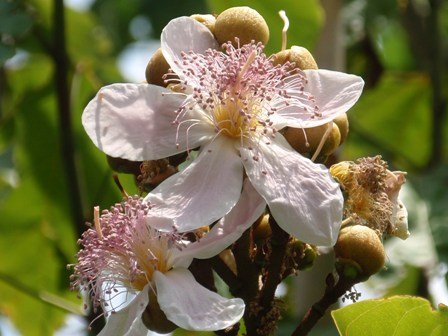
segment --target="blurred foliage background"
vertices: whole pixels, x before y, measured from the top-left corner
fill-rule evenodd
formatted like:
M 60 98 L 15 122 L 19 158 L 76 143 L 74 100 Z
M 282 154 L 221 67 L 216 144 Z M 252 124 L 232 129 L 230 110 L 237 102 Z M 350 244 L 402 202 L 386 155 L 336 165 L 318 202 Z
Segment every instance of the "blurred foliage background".
M 301 45 L 313 52 L 319 66 L 361 75 L 366 82 L 365 92 L 358 103 L 349 113 L 351 132 L 336 160 L 352 160 L 364 156 L 380 154 L 390 163 L 391 168 L 409 172 L 404 201 L 409 210 L 412 237 L 404 243 L 391 238 L 388 254 L 390 264 L 387 270 L 370 280 L 366 288 L 375 288 L 377 295 L 404 293 L 428 297 L 435 305 L 446 288 L 445 278 L 448 255 L 448 135 L 447 108 L 448 84 L 448 2 L 440 0 L 280 0 L 276 1 L 200 0 L 129 0 L 125 1 L 103 0 L 0 0 L 0 329 L 4 334 L 49 335 L 58 330 L 58 335 L 84 334 L 90 317 L 82 317 L 82 303 L 69 289 L 69 274 L 66 265 L 75 262 L 76 242 L 91 217 L 94 204 L 106 208 L 121 199 L 104 155 L 92 145 L 80 123 L 83 108 L 101 86 L 122 81 L 143 81 L 146 63 L 159 44 L 158 38 L 164 25 L 174 17 L 199 13 L 217 13 L 231 6 L 247 5 L 257 9 L 265 18 L 271 30 L 271 37 L 265 52 L 276 52 L 280 49 L 282 22 L 277 13 L 284 8 L 290 20 L 287 45 Z M 287 335 L 299 322 L 298 310 L 288 309 L 278 335 Z M 289 291 L 286 300 L 291 307 L 301 301 L 300 290 Z M 120 177 L 128 192 L 136 192 L 132 177 L 124 175 Z M 336 330 L 323 324 L 318 334 L 334 335 Z M 287 288 L 295 287 L 292 279 Z

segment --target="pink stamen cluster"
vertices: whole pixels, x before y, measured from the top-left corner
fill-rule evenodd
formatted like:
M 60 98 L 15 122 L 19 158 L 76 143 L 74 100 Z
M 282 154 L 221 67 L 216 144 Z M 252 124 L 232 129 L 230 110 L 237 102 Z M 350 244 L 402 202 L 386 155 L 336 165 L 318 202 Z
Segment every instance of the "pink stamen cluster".
M 287 107 L 295 107 L 310 114 L 311 118 L 320 116 L 319 110 L 312 95 L 305 91 L 306 77 L 302 71 L 288 62 L 281 65 L 273 65 L 273 58 L 267 58 L 263 52 L 264 46 L 260 43 L 251 43 L 235 49 L 230 42 L 222 45 L 225 52 L 209 49 L 203 54 L 198 54 L 193 52 L 183 53 L 181 64 L 177 63 L 182 72 L 180 84 L 183 89 L 192 88 L 192 93 L 182 106 L 177 110 L 177 117 L 175 121 L 179 126 L 182 122 L 190 122 L 193 127 L 197 121 L 185 118 L 190 110 L 197 106 L 201 108 L 217 133 L 224 133 L 233 137 L 250 138 L 256 134 L 274 137 L 276 132 L 274 123 L 271 119 L 273 114 Z
M 88 292 L 92 298 L 94 310 L 101 306 L 106 307 L 110 305 L 110 301 L 114 295 L 118 295 L 121 290 L 141 290 L 144 285 L 150 282 L 154 271 L 161 267 L 166 267 L 166 255 L 173 246 L 180 245 L 181 238 L 174 232 L 160 232 L 147 225 L 146 216 L 149 209 L 148 204 L 143 203 L 141 197 L 129 197 L 121 203 L 116 204 L 109 210 L 103 210 L 101 216 L 96 220 L 95 225 L 83 233 L 82 237 L 77 243 L 83 246 L 77 255 L 78 263 L 73 265 L 74 273 L 71 277 L 71 290 L 79 290 Z

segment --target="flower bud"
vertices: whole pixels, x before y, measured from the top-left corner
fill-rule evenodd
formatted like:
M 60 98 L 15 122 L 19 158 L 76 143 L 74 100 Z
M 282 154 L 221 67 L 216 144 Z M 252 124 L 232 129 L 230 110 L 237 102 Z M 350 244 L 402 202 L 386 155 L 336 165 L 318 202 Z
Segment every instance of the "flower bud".
M 323 125 L 311 128 L 294 128 L 290 127 L 285 130 L 284 136 L 291 146 L 297 151 L 302 154 L 308 153 L 313 154 L 317 149 L 322 138 L 327 130 L 328 124 Z M 341 137 L 338 126 L 333 123 L 332 129 L 325 142 L 321 150 L 320 154 L 329 155 L 335 151 L 339 146 Z
M 193 14 L 195 15 L 191 15 L 190 17 L 201 23 L 205 26 L 214 34 L 215 28 L 216 19 L 215 16 L 208 14 Z
M 219 256 L 221 259 L 227 266 L 236 276 L 237 273 L 237 268 L 235 258 L 231 250 L 230 249 L 226 249 L 221 252 L 220 252 Z
M 382 269 L 385 263 L 385 252 L 384 247 L 379 237 L 376 232 L 368 227 L 361 225 L 356 225 L 343 228 L 340 233 L 338 240 L 334 248 L 335 253 L 338 258 L 352 261 L 358 265 L 362 271 L 363 275 L 368 276 L 376 273 Z
M 289 241 L 287 247 L 287 254 L 293 262 L 293 269 L 304 270 L 311 268 L 313 265 L 314 261 L 318 254 L 316 247 L 303 242 L 297 239 L 292 239 L 294 240 Z
M 147 83 L 165 87 L 168 85 L 165 82 L 163 76 L 169 72 L 170 67 L 163 55 L 161 48 L 159 48 L 154 54 L 151 58 L 146 68 L 145 74 Z
M 250 43 L 253 39 L 256 42 L 260 42 L 265 46 L 269 39 L 269 29 L 267 24 L 263 17 L 255 10 L 249 7 L 244 6 L 242 7 L 233 7 L 224 11 L 217 17 L 215 25 L 215 35 L 218 43 L 222 44 L 230 41 L 236 48 L 239 44 L 235 41 L 235 37 L 239 38 L 239 42 L 240 46 Z
M 178 327 L 174 323 L 168 320 L 164 312 L 161 310 L 157 300 L 157 298 L 152 289 L 149 289 L 149 303 L 142 315 L 142 321 L 145 326 L 150 330 L 155 332 L 165 334 L 173 331 Z
M 261 244 L 272 235 L 272 232 L 271 227 L 269 223 L 269 216 L 270 215 L 266 214 L 258 219 L 254 224 L 253 236 L 254 240 L 257 244 Z
M 339 130 L 341 138 L 340 139 L 340 145 L 345 141 L 348 135 L 349 129 L 349 124 L 348 120 L 347 115 L 348 114 L 344 113 L 333 119 L 333 121 L 337 126 Z
M 305 48 L 298 46 L 292 46 L 291 49 L 283 50 L 275 54 L 273 64 L 283 64 L 289 61 L 294 63 L 296 67 L 300 68 L 301 70 L 312 69 L 318 69 L 317 63 L 311 53 Z

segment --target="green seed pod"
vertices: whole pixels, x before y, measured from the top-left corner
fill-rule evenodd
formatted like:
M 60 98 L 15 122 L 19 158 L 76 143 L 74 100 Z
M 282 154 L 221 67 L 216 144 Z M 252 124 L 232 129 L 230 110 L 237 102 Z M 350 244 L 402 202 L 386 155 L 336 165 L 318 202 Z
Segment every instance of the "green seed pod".
M 237 48 L 237 42 L 235 41 L 235 37 L 239 37 L 239 42 L 241 46 L 249 43 L 253 40 L 256 42 L 260 42 L 265 46 L 269 39 L 269 29 L 267 24 L 263 17 L 255 10 L 249 7 L 244 6 L 242 7 L 236 7 L 230 8 L 224 11 L 217 17 L 215 25 L 215 36 L 219 44 L 222 44 L 230 41 Z
M 360 225 L 344 227 L 340 232 L 339 237 L 334 249 L 336 256 L 344 260 L 350 260 L 359 265 L 364 275 L 369 276 L 376 273 L 382 269 L 385 263 L 385 252 L 384 247 L 379 237 L 376 232 L 368 227 Z
M 311 69 L 318 69 L 317 63 L 310 52 L 306 48 L 298 46 L 292 46 L 291 49 L 284 50 L 279 52 L 274 55 L 274 59 L 273 64 L 283 64 L 287 62 L 294 62 L 295 66 L 302 70 Z
M 201 23 L 205 26 L 214 34 L 215 28 L 216 19 L 213 15 L 207 14 L 194 14 L 190 16 L 190 17 Z
M 151 58 L 146 68 L 145 74 L 147 83 L 165 87 L 168 85 L 165 82 L 163 76 L 169 72 L 170 67 L 168 63 L 165 59 L 162 52 L 160 47 L 154 54 Z
M 325 133 L 328 126 L 328 123 L 317 127 L 303 129 L 290 127 L 285 129 L 284 136 L 290 145 L 297 151 L 303 154 L 308 153 L 312 155 L 317 149 L 321 140 Z M 337 126 L 333 123 L 332 129 L 325 142 L 321 150 L 321 155 L 329 155 L 335 151 L 340 144 L 341 135 Z M 308 141 L 308 145 L 306 140 L 307 139 Z M 305 138 L 306 133 L 306 139 Z

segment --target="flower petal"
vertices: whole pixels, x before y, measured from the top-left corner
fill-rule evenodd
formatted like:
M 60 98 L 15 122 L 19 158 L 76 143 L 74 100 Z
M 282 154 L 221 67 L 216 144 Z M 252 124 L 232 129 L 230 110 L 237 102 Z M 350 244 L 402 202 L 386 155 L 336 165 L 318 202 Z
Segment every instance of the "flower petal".
M 203 237 L 199 240 L 190 244 L 182 250 L 174 250 L 173 258 L 171 262 L 175 267 L 188 267 L 193 258 L 204 259 L 210 258 L 216 255 L 233 243 L 263 214 L 266 206 L 266 202 L 253 187 L 247 178 L 244 184 L 242 193 L 238 202 L 227 215 L 223 218 Z
M 401 238 L 402 240 L 406 240 L 410 236 L 410 232 L 408 230 L 408 214 L 407 210 L 402 201 L 398 198 L 396 205 L 395 203 L 392 216 L 391 221 L 393 229 L 391 235 Z
M 240 149 L 247 175 L 256 189 L 265 199 L 277 223 L 287 232 L 299 239 L 311 244 L 327 246 L 332 245 L 336 242 L 342 218 L 343 197 L 338 184 L 334 181 L 329 172 L 323 165 L 316 164 L 294 151 L 280 134 L 268 145 L 261 141 L 258 145 L 258 161 L 253 160 L 254 153 L 245 147 Z
M 203 54 L 208 49 L 218 49 L 218 44 L 210 30 L 197 21 L 189 17 L 180 17 L 170 21 L 163 30 L 161 36 L 161 45 L 163 54 L 173 71 L 182 79 L 184 79 L 181 53 L 192 51 L 199 54 Z
M 240 298 L 231 299 L 227 299 L 214 292 L 210 291 L 199 284 L 188 270 L 183 268 L 178 269 L 174 269 L 164 274 L 156 271 L 153 277 L 157 290 L 157 298 L 160 307 L 170 321 L 183 328 L 189 330 L 212 331 L 226 328 L 238 322 L 244 314 L 244 303 Z
M 192 125 L 194 121 L 183 123 L 179 128 L 172 123 L 176 117 L 175 111 L 185 99 L 185 95 L 176 94 L 166 89 L 157 86 L 145 84 L 115 84 L 102 88 L 93 100 L 87 105 L 82 116 L 82 122 L 87 133 L 96 146 L 108 155 L 135 161 L 150 160 L 164 158 L 185 151 L 187 145 L 192 149 L 202 144 L 204 140 L 212 136 L 213 129 L 207 124 L 200 123 L 187 131 L 188 127 Z M 201 118 L 202 113 L 193 109 L 189 114 L 189 118 L 194 119 Z M 176 146 L 177 142 L 181 146 Z
M 143 323 L 141 318 L 142 314 L 149 302 L 148 292 L 150 289 L 148 284 L 143 289 L 132 301 L 128 306 L 110 315 L 105 326 L 99 334 L 98 336 L 113 336 L 117 335 L 132 336 L 145 336 L 148 334 L 148 330 Z
M 145 197 L 145 201 L 149 201 L 152 207 L 148 215 L 148 221 L 151 225 L 160 229 L 172 229 L 172 223 L 181 232 L 193 230 L 205 225 L 209 225 L 222 217 L 231 210 L 239 198 L 241 194 L 243 170 L 241 160 L 233 146 L 233 142 L 224 137 L 218 137 L 201 150 L 197 158 L 183 171 L 170 177 Z
M 340 72 L 327 70 L 305 70 L 304 72 L 307 78 L 307 82 L 305 85 L 304 91 L 309 93 L 313 96 L 322 116 L 318 118 L 314 117 L 314 109 L 308 109 L 308 112 L 293 106 L 279 110 L 277 114 L 273 120 L 278 130 L 286 126 L 304 128 L 315 127 L 326 123 L 332 120 L 339 115 L 346 112 L 354 105 L 361 95 L 364 83 L 361 77 Z

